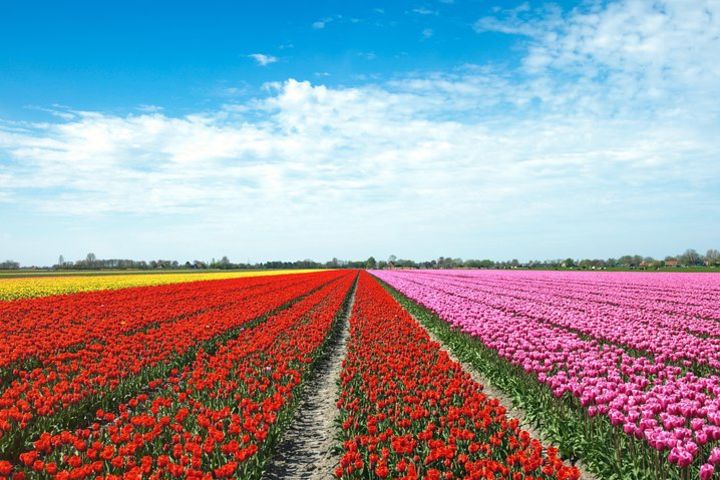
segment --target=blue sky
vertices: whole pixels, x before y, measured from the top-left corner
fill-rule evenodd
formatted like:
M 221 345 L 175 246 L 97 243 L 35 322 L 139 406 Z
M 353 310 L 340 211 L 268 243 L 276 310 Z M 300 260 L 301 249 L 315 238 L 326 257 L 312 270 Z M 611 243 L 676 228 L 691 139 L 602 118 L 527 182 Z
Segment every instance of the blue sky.
M 79 108 L 126 112 L 141 104 L 160 104 L 169 112 L 180 114 L 246 97 L 261 95 L 262 83 L 290 78 L 306 79 L 327 85 L 359 85 L 371 79 L 386 79 L 412 71 L 447 70 L 467 62 L 511 61 L 513 39 L 501 34 L 477 35 L 471 26 L 478 16 L 492 13 L 492 8 L 484 1 L 372 4 L 365 2 L 217 2 L 66 2 L 30 2 L 5 6 L 0 37 L 4 48 L 0 68 L 9 74 L 0 79 L 3 95 L 3 114 L 27 118 L 29 105 L 43 106 L 55 103 Z M 256 53 L 277 58 L 270 68 L 255 68 L 258 63 L 248 56 Z
M 414 2 L 64 2 L 17 2 L 3 6 L 0 33 L 0 255 L 27 264 L 52 264 L 60 253 L 73 260 L 93 251 L 100 257 L 203 259 L 227 255 L 234 260 L 364 258 L 369 256 L 507 258 L 605 257 L 633 253 L 663 256 L 689 248 L 720 248 L 720 65 L 720 1 L 636 0 L 565 2 L 496 2 L 468 0 L 430 0 Z

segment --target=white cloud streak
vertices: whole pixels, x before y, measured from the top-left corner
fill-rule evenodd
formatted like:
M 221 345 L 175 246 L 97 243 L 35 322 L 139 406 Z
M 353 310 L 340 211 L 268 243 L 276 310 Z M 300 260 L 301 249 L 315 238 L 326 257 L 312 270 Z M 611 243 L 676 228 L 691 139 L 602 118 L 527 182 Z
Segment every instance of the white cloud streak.
M 247 56 L 256 61 L 258 65 L 262 66 L 266 66 L 277 62 L 278 58 L 274 56 L 260 53 L 254 53 Z
M 438 11 L 429 9 L 424 7 L 419 7 L 411 10 L 411 12 L 420 15 L 427 16 L 429 15 L 436 16 L 440 13 Z
M 338 14 L 332 15 L 318 20 L 312 23 L 311 26 L 314 29 L 318 30 L 323 29 L 331 23 L 334 22 L 343 20 L 343 16 Z M 358 19 L 350 19 L 350 23 L 357 23 Z

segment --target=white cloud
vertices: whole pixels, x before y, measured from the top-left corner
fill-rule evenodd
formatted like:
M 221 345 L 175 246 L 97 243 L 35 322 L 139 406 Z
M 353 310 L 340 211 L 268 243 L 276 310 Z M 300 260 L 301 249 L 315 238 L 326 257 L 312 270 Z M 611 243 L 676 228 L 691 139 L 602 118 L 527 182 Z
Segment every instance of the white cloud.
M 684 88 L 691 82 L 699 82 L 702 76 L 709 83 L 715 83 L 716 76 L 720 74 L 720 64 L 711 60 L 717 56 L 720 33 L 720 0 L 664 0 L 660 1 L 640 0 L 621 0 L 602 6 L 597 3 L 565 13 L 551 4 L 534 11 L 526 3 L 517 8 L 499 12 L 498 16 L 481 18 L 475 24 L 475 29 L 480 32 L 489 31 L 525 35 L 532 38 L 524 63 L 527 69 L 535 73 L 548 69 L 587 76 L 617 75 L 638 77 L 656 83 L 675 83 Z
M 594 8 L 587 11 L 573 11 L 557 31 L 538 34 L 525 61 L 527 68 L 533 71 L 552 69 L 592 76 L 607 77 L 614 82 L 636 82 L 643 89 L 649 89 L 648 94 L 660 95 L 667 88 L 685 89 L 700 87 L 704 90 L 716 87 L 720 69 L 720 64 L 716 60 L 720 45 L 720 0 L 697 0 L 689 2 L 685 0 L 645 1 L 624 0 L 609 5 L 601 10 Z
M 312 23 L 311 26 L 314 29 L 323 29 L 329 24 L 333 22 L 338 21 L 343 19 L 342 15 L 337 14 L 335 15 L 329 16 L 318 20 Z M 351 19 L 351 22 L 354 23 L 353 21 L 358 19 Z
M 527 1 L 515 7 L 503 10 L 496 6 L 496 16 L 488 16 L 480 18 L 474 23 L 473 27 L 478 33 L 489 32 L 496 32 L 508 34 L 531 36 L 536 36 L 561 26 L 563 21 L 561 17 L 562 11 L 554 4 L 546 4 L 534 11 Z
M 427 39 L 432 37 L 434 33 L 433 29 L 429 28 L 426 28 L 422 30 L 422 34 L 423 38 Z
M 138 105 L 137 110 L 148 113 L 161 112 L 164 108 L 159 106 L 154 105 L 140 104 L 142 105 Z
M 258 65 L 262 66 L 266 66 L 270 64 L 278 62 L 278 58 L 274 56 L 260 53 L 249 54 L 248 57 L 256 61 Z
M 424 7 L 419 7 L 411 10 L 411 12 L 420 15 L 438 15 L 439 13 L 438 11 L 429 9 Z
M 393 210 L 401 204 L 407 213 L 428 220 L 442 218 L 448 210 L 492 217 L 507 209 L 516 213 L 524 202 L 542 199 L 547 208 L 559 208 L 568 195 L 585 205 L 595 200 L 587 190 L 588 182 L 604 195 L 612 191 L 622 199 L 628 187 L 653 187 L 672 177 L 678 184 L 702 183 L 718 174 L 709 157 L 718 141 L 704 136 L 691 125 L 656 124 L 628 119 L 595 119 L 591 115 L 515 120 L 497 117 L 461 122 L 451 119 L 453 112 L 474 106 L 492 113 L 492 102 L 478 103 L 473 95 L 478 95 L 468 78 L 399 82 L 392 86 L 334 89 L 291 80 L 277 86 L 276 94 L 240 109 L 229 109 L 183 117 L 169 117 L 159 113 L 125 116 L 80 112 L 75 121 L 36 125 L 20 131 L 1 130 L 0 145 L 18 165 L 7 184 L 17 196 L 26 189 L 60 191 L 48 198 L 24 199 L 45 212 L 81 215 L 126 212 L 137 214 L 202 213 L 212 216 L 240 210 L 256 210 L 277 216 L 291 203 L 296 211 L 308 213 L 330 199 L 348 211 Z M 457 104 L 445 101 L 445 96 L 458 96 Z M 561 200 L 554 193 L 559 189 L 565 193 Z

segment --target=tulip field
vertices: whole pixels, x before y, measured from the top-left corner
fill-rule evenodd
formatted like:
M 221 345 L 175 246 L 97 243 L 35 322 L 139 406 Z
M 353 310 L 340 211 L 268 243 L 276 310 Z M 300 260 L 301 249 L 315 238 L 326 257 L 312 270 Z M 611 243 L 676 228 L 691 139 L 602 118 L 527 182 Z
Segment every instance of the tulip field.
M 299 417 L 319 375 L 334 375 L 329 412 L 336 428 L 306 435 L 329 437 L 334 446 L 312 478 L 363 479 L 679 479 L 720 477 L 720 280 L 713 274 L 464 270 L 324 270 L 312 271 L 207 274 L 123 275 L 0 279 L 0 479 L 260 479 L 265 477 L 292 425 Z M 282 478 L 307 478 L 288 471 Z M 509 403 L 522 416 L 508 414 Z M 335 361 L 338 369 L 324 368 Z
M 12 300 L 20 298 L 26 298 L 100 290 L 122 289 L 131 287 L 150 286 L 198 281 L 261 276 L 270 275 L 278 275 L 279 271 L 268 270 L 266 271 L 222 271 L 195 273 L 155 273 L 109 274 L 98 275 L 68 274 L 61 276 L 32 276 L 0 279 L 0 300 Z M 281 273 L 302 273 L 310 270 L 285 270 Z
M 376 271 L 375 275 L 399 292 L 431 311 L 440 321 L 447 322 L 446 336 L 483 358 L 481 370 L 512 385 L 517 401 L 533 409 L 538 427 L 546 427 L 558 441 L 607 478 L 719 478 L 715 471 L 720 465 L 720 280 L 713 274 L 501 271 Z M 539 401 L 547 393 L 547 402 Z
M 342 387 L 338 405 L 341 411 L 344 454 L 335 473 L 339 478 L 426 478 L 430 479 L 457 478 L 479 479 L 494 478 L 525 479 L 577 479 L 580 472 L 558 460 L 556 448 L 546 449 L 518 427 L 517 420 L 508 419 L 502 406 L 482 393 L 482 387 L 465 373 L 383 288 L 368 275 L 362 274 L 350 323 L 350 344 L 341 377 Z

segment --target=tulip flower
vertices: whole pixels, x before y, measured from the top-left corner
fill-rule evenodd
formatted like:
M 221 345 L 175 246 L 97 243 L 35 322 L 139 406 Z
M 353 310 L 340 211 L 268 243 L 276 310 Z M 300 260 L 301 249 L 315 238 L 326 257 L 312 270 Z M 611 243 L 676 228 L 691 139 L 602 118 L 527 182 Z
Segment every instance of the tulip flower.
M 720 339 L 717 335 L 720 306 L 720 278 L 712 275 L 688 274 L 684 275 L 619 273 L 464 270 L 399 271 L 385 270 L 371 272 L 402 293 L 432 311 L 454 328 L 476 338 L 506 362 L 519 367 L 545 385 L 556 399 L 574 396 L 588 417 L 603 416 L 622 434 L 647 442 L 648 446 L 659 451 L 669 450 L 668 461 L 685 468 L 702 461 L 699 447 L 717 442 L 720 438 L 720 377 L 711 373 L 720 370 Z M 710 463 L 716 464 L 719 457 L 711 455 Z

